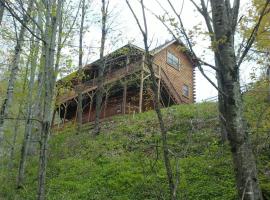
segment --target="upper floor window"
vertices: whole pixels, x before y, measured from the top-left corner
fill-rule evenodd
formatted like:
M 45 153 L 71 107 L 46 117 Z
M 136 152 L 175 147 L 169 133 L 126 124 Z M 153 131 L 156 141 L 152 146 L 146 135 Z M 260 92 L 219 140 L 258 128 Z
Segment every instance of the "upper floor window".
M 185 84 L 184 83 L 182 90 L 184 96 L 189 97 L 189 86 Z
M 167 63 L 173 67 L 177 69 L 179 69 L 179 65 L 180 67 L 179 63 L 179 59 L 173 54 L 168 51 L 167 54 Z

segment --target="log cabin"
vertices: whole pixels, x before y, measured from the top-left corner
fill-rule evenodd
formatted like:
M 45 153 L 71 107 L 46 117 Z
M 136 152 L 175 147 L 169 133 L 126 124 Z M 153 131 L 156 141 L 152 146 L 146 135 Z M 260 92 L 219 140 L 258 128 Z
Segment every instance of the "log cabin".
M 105 56 L 103 63 L 105 66 L 103 81 L 104 91 L 101 113 L 101 118 L 105 118 L 116 115 L 123 114 L 140 113 L 154 108 L 153 99 L 153 93 L 150 86 L 151 83 L 149 70 L 145 62 L 145 51 L 137 46 L 128 44 Z M 164 107 L 168 107 L 175 104 L 189 104 L 195 102 L 195 63 L 188 52 L 183 50 L 183 45 L 176 41 L 172 40 L 152 50 L 151 53 L 153 60 L 153 65 L 158 86 L 160 104 Z M 83 77 L 80 85 L 78 81 L 77 71 L 71 74 L 62 79 L 57 82 L 58 94 L 56 100 L 56 106 L 55 113 L 58 113 L 58 118 L 63 124 L 69 121 L 76 121 L 77 115 L 78 91 L 80 89 L 83 95 L 83 123 L 94 121 L 95 117 L 95 95 L 97 87 L 97 75 L 100 64 L 100 60 L 96 61 L 83 67 Z

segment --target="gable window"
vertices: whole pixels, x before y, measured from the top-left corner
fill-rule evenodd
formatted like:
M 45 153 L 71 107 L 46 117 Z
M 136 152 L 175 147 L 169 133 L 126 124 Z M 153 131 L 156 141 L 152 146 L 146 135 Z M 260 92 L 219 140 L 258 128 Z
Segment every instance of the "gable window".
M 167 54 L 167 63 L 176 69 L 179 69 L 179 59 L 173 54 L 168 51 Z
M 187 97 L 189 97 L 189 86 L 185 84 L 184 84 L 182 88 L 183 95 Z

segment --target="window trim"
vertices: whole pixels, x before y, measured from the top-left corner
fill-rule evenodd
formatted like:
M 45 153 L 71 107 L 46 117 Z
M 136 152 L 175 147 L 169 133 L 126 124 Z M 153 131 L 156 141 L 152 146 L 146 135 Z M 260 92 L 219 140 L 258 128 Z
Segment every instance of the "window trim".
M 185 84 L 183 84 L 182 87 L 182 95 L 187 98 L 189 98 L 190 92 L 189 85 Z M 187 96 L 185 93 L 185 88 L 184 90 L 185 86 L 187 89 Z
M 179 72 L 180 68 L 180 59 L 173 53 L 167 50 L 166 55 L 166 63 L 172 67 L 176 70 L 178 70 Z M 173 63 L 170 63 L 168 58 L 169 56 L 168 55 L 170 54 L 178 60 L 178 65 L 177 66 L 172 64 Z

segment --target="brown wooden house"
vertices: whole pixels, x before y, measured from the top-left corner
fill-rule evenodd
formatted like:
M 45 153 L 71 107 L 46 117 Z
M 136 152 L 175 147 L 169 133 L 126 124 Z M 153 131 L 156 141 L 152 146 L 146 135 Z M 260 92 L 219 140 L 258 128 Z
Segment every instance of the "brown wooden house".
M 111 53 L 105 57 L 105 67 L 103 83 L 105 88 L 102 106 L 101 118 L 108 117 L 119 114 L 123 114 L 138 113 L 153 109 L 153 93 L 150 88 L 150 76 L 148 68 L 144 62 L 145 54 L 144 50 L 134 45 L 129 44 Z M 163 107 L 167 107 L 174 104 L 191 103 L 195 102 L 195 95 L 194 70 L 195 66 L 189 54 L 183 51 L 183 46 L 176 41 L 170 41 L 152 51 L 151 53 L 153 57 L 155 74 L 159 88 L 159 94 L 160 102 Z M 101 61 L 98 60 L 85 66 L 83 70 L 84 76 L 80 87 L 76 78 L 76 72 L 58 81 L 58 94 L 56 102 L 56 110 L 63 124 L 68 121 L 76 120 L 77 116 L 77 96 L 78 86 L 83 92 L 83 122 L 89 122 L 94 120 L 95 116 L 95 94 L 97 86 L 97 72 Z

